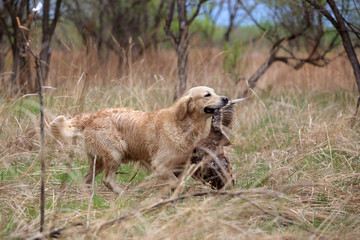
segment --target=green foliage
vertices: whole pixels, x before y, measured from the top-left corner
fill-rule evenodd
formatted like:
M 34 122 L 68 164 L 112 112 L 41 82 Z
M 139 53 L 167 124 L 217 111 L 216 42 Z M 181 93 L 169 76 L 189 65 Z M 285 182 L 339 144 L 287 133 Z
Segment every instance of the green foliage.
M 0 171 L 0 181 L 4 183 L 10 183 L 14 181 L 18 178 L 21 177 L 28 167 L 29 166 L 25 165 L 14 163 L 13 165 L 8 167 L 9 168 L 1 168 Z M 22 159 L 21 158 L 19 162 L 21 162 L 24 160 Z
M 35 97 L 29 97 L 23 98 L 21 99 L 11 106 L 11 110 L 13 115 L 21 117 L 21 115 L 24 115 L 28 117 L 33 117 L 39 114 L 40 110 L 40 109 L 37 96 L 33 96 Z
M 234 79 L 238 79 L 242 75 L 248 64 L 248 61 L 243 58 L 244 54 L 246 51 L 246 49 L 243 44 L 240 44 L 238 40 L 235 40 L 231 46 L 226 42 L 224 42 L 224 49 L 223 70 L 233 76 Z

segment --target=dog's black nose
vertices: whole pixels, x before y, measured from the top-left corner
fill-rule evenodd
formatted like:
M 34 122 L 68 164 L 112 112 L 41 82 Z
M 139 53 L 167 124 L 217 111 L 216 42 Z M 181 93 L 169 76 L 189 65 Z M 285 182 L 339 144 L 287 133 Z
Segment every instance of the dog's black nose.
M 222 97 L 222 102 L 223 100 L 224 104 L 227 104 L 229 102 L 229 98 L 227 97 Z

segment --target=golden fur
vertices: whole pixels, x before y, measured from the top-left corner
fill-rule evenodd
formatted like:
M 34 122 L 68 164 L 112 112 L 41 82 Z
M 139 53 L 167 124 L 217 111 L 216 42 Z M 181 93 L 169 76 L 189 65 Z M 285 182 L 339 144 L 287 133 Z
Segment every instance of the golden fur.
M 167 180 L 176 179 L 172 171 L 176 168 L 185 164 L 196 142 L 207 134 L 208 130 L 206 122 L 215 110 L 227 104 L 228 98 L 216 95 L 213 89 L 202 86 L 189 89 L 172 107 L 151 112 L 136 111 L 129 108 L 107 108 L 94 113 L 82 114 L 70 119 L 60 115 L 50 123 L 51 132 L 56 138 L 71 139 L 83 138 L 87 155 L 90 163 L 89 170 L 84 177 L 85 183 L 92 183 L 93 162 L 96 155 L 96 163 L 95 176 L 104 171 L 104 184 L 115 193 L 121 192 L 121 188 L 114 182 L 115 175 L 119 166 L 130 161 L 138 161 L 148 168 L 155 171 L 159 179 Z

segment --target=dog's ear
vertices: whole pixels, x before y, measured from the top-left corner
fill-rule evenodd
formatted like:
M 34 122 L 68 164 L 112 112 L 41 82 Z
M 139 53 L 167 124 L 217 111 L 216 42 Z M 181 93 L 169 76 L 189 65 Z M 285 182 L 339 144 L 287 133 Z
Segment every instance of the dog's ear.
M 193 112 L 195 107 L 194 105 L 193 98 L 189 96 L 187 96 L 180 99 L 179 100 L 178 105 L 176 109 L 176 114 L 177 118 L 181 121 L 185 119 L 187 115 Z

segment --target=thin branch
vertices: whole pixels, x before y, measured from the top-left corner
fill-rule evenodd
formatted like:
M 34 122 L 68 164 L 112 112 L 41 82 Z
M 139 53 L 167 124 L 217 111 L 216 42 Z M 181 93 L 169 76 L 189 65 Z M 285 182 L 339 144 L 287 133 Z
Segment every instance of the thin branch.
M 237 1 L 240 5 L 245 11 L 250 18 L 258 28 L 262 30 L 263 32 L 267 32 L 266 28 L 260 25 L 260 24 L 255 18 L 252 14 L 252 11 L 246 8 L 247 7 L 243 4 L 242 0 L 237 0 Z M 251 8 L 254 9 L 255 9 L 255 7 Z
M 296 58 L 295 54 L 289 49 L 282 45 L 280 46 L 279 47 L 279 48 L 289 54 L 291 57 Z
M 86 228 L 89 229 L 90 227 L 90 214 L 91 206 L 93 201 L 95 190 L 95 175 L 96 165 L 97 155 L 95 155 L 94 160 L 93 166 L 92 181 L 92 192 L 89 202 L 88 210 L 87 215 L 86 224 Z
M 344 22 L 344 19 L 341 14 L 336 4 L 333 0 L 327 0 L 327 2 L 334 14 L 338 23 L 337 27 L 334 25 L 341 36 L 343 45 L 346 52 L 349 60 L 352 66 L 357 85 L 359 95 L 360 93 L 360 64 L 355 51 L 347 29 Z M 358 99 L 357 107 L 359 106 L 360 96 Z M 358 110 L 359 109 L 356 109 L 356 114 Z
M 56 25 L 60 16 L 60 10 L 62 2 L 62 0 L 57 0 L 56 2 L 55 13 L 54 17 L 52 21 L 50 29 L 51 33 L 52 36 L 56 27 Z
M 154 24 L 153 29 L 156 30 L 158 27 L 160 23 L 161 18 L 161 14 L 164 6 L 165 0 L 162 0 L 159 5 L 154 21 Z M 153 31 L 155 32 L 157 31 Z
M 23 37 L 27 47 L 35 60 L 35 66 L 37 75 L 36 79 L 38 84 L 38 92 L 40 104 L 40 132 L 41 142 L 40 149 L 41 171 L 41 175 L 40 198 L 40 232 L 43 232 L 44 228 L 45 216 L 45 173 L 46 175 L 45 168 L 46 168 L 45 163 L 45 158 L 44 154 L 45 148 L 45 144 L 44 121 L 44 115 L 43 92 L 43 83 L 42 76 L 40 68 L 41 64 L 39 55 L 38 55 L 33 52 L 29 42 L 26 37 L 23 29 L 20 22 L 19 18 L 17 16 L 16 20 L 17 20 L 18 27 Z
M 189 194 L 181 195 L 175 198 L 165 199 L 167 200 L 162 200 L 154 204 L 140 210 L 136 212 L 130 213 L 106 222 L 100 226 L 98 231 L 102 231 L 113 225 L 131 217 L 140 214 L 148 213 L 166 205 L 177 202 L 181 200 L 192 198 L 194 197 L 223 195 L 228 196 L 239 196 L 245 194 L 260 194 L 280 198 L 287 198 L 284 194 L 270 190 L 264 189 L 255 189 L 251 190 L 241 190 L 236 192 L 226 191 L 219 191 L 213 190 L 193 193 Z
M 278 40 L 273 44 L 271 49 L 270 52 L 272 52 L 279 48 L 279 47 L 283 42 L 293 40 L 303 35 L 303 30 L 305 29 L 303 29 L 297 33 L 291 35 L 286 37 L 284 37 Z
M 189 20 L 186 21 L 186 24 L 189 25 L 192 23 L 199 13 L 200 9 L 202 4 L 208 0 L 199 0 L 198 5 L 197 3 L 197 7 L 194 13 Z
M 63 230 L 68 229 L 72 227 L 83 226 L 83 224 L 81 223 L 76 223 L 69 226 L 64 226 L 55 228 L 49 231 L 39 233 L 27 239 L 30 240 L 37 240 L 51 238 L 58 238 Z
M 120 194 L 119 196 L 120 196 L 130 187 L 131 183 L 133 180 L 137 175 L 139 171 L 139 168 L 138 168 L 134 175 L 131 177 L 127 185 Z M 115 174 L 122 174 L 124 173 L 118 172 Z M 129 173 L 125 173 L 123 174 L 127 174 Z
M 235 2 L 234 6 L 231 5 L 231 0 L 228 0 L 227 6 L 228 5 L 229 18 L 229 24 L 226 31 L 224 35 L 224 38 L 226 42 L 229 42 L 230 38 L 230 35 L 232 31 L 234 23 L 234 19 L 236 18 L 238 11 L 238 4 Z
M 218 21 L 217 20 L 220 16 L 222 12 L 223 8 L 223 0 L 221 1 L 220 2 L 218 6 L 218 9 L 213 18 L 214 22 Z M 211 18 L 211 12 L 213 11 L 209 10 L 209 15 Z
M 178 43 L 178 41 L 174 34 L 171 32 L 170 28 L 172 23 L 174 11 L 175 5 L 175 0 L 171 0 L 170 4 L 169 9 L 168 15 L 165 20 L 165 24 L 164 29 L 167 36 L 170 37 L 173 42 L 177 45 Z
M 240 198 L 246 201 L 259 210 L 264 213 L 282 221 L 282 222 L 294 225 L 304 230 L 317 236 L 319 236 L 319 234 L 318 233 L 313 231 L 294 221 L 287 219 L 267 210 L 266 210 L 256 203 L 244 197 L 240 196 Z
M 343 51 L 334 57 L 330 59 L 324 59 L 328 52 L 329 53 L 332 48 L 333 50 L 333 44 L 338 36 L 338 35 L 333 38 L 331 43 L 328 48 L 324 51 L 322 55 L 315 58 L 309 58 L 311 57 L 305 58 L 298 58 L 294 56 L 288 57 L 281 57 L 277 56 L 274 58 L 274 62 L 279 61 L 284 63 L 290 66 L 296 70 L 297 70 L 305 63 L 313 65 L 319 67 L 324 67 L 339 57 L 345 54 L 346 52 L 347 51 Z M 289 64 L 291 60 L 295 61 L 299 61 L 299 63 L 295 65 Z M 355 44 L 354 49 L 360 47 L 360 45 L 356 45 Z M 323 61 L 323 64 L 319 63 L 319 61 Z
M 313 65 L 317 67 L 324 67 L 340 56 L 344 55 L 345 51 L 343 51 L 331 59 L 325 59 L 321 56 L 316 58 L 310 59 L 312 58 L 306 58 L 286 57 L 280 57 L 276 56 L 274 59 L 274 62 L 277 61 L 283 62 L 296 70 L 300 69 L 305 63 Z M 298 63 L 294 65 L 289 62 L 292 61 L 298 61 Z M 319 63 L 319 61 L 323 61 L 323 63 Z
M 85 234 L 91 231 L 95 231 L 99 232 L 104 230 L 108 228 L 117 223 L 119 223 L 132 217 L 151 212 L 167 205 L 179 202 L 181 200 L 189 199 L 197 197 L 208 196 L 223 196 L 240 197 L 246 201 L 250 201 L 242 197 L 242 195 L 249 194 L 254 194 L 286 199 L 289 200 L 285 194 L 271 190 L 258 188 L 258 189 L 245 190 L 233 191 L 220 191 L 212 190 L 192 193 L 188 194 L 180 195 L 176 198 L 172 198 L 160 201 L 142 209 L 126 214 L 112 220 L 107 221 L 98 227 L 93 227 L 84 230 L 80 230 L 77 234 Z M 34 236 L 28 239 L 36 240 L 34 239 L 41 239 L 51 237 L 59 237 L 62 231 L 70 228 L 76 226 L 82 226 L 82 223 L 77 223 L 67 227 L 65 226 L 54 229 Z M 264 213 L 277 218 L 284 222 L 292 224 L 304 229 L 309 232 L 316 234 L 316 233 L 298 223 L 288 219 L 281 217 L 276 214 L 266 210 L 262 209 L 260 210 Z M 261 207 L 255 204 L 255 208 Z M 71 234 L 74 236 L 74 233 Z
M 331 15 L 326 9 L 316 3 L 316 1 L 312 0 L 303 0 L 309 3 L 311 5 L 316 9 L 323 15 L 332 23 L 335 28 L 338 28 L 339 26 L 339 24 Z
M 50 0 L 44 0 L 43 5 L 43 12 L 42 25 L 43 31 L 48 31 L 49 27 L 49 16 L 50 4 Z
M 9 31 L 8 27 L 5 28 L 8 34 L 9 42 L 10 42 L 12 47 L 12 51 L 15 52 L 17 47 L 17 33 L 18 29 L 16 17 L 16 13 L 8 1 L 7 0 L 4 4 L 5 8 L 6 8 L 10 15 L 11 21 L 11 25 L 13 29 L 13 35 L 14 37 L 12 43 L 11 40 L 11 35 Z M 6 21 L 4 18 L 4 26 L 7 26 Z
M 353 24 L 348 22 L 347 20 L 343 18 L 344 21 L 349 27 L 356 36 L 356 37 L 360 39 L 360 32 L 355 30 L 354 28 L 359 28 Z
M 328 47 L 324 52 L 321 57 L 324 58 L 335 46 L 336 40 L 338 39 L 339 35 L 339 33 L 337 33 L 332 39 Z
M 359 16 L 360 16 L 360 11 L 356 4 L 356 2 L 357 1 L 353 0 L 353 3 L 356 10 Z

